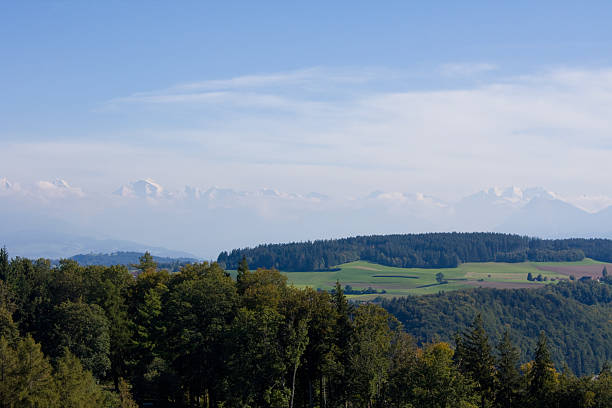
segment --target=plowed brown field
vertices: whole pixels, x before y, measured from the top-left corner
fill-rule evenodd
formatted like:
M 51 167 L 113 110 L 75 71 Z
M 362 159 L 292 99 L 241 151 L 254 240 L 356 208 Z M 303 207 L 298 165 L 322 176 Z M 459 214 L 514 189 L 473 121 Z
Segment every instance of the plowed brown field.
M 592 278 L 596 278 L 601 277 L 602 273 L 603 265 L 601 264 L 595 264 L 597 265 L 555 266 L 537 266 L 537 269 L 545 271 L 549 271 L 558 273 L 569 276 L 572 275 L 579 279 L 582 277 L 588 276 Z M 607 269 L 609 273 L 612 273 L 612 264 L 606 264 Z

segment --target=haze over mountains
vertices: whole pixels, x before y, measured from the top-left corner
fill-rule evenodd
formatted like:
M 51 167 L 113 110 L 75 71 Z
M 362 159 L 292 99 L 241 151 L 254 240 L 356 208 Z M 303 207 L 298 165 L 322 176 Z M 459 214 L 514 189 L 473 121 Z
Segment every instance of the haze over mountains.
M 212 260 L 222 250 L 268 242 L 285 242 L 370 234 L 403 233 L 437 231 L 490 231 L 522 234 L 547 238 L 578 237 L 612 237 L 612 199 L 604 196 L 567 198 L 543 188 L 490 188 L 454 201 L 446 201 L 426 194 L 380 191 L 350 197 L 326 195 L 314 192 L 301 194 L 267 189 L 244 191 L 218 187 L 202 188 L 187 186 L 179 190 L 167 189 L 150 179 L 136 180 L 107 193 L 91 192 L 85 187 L 77 187 L 64 180 L 42 181 L 28 185 L 0 178 L 0 242 L 6 244 L 12 255 L 55 258 L 71 256 L 78 253 L 152 250 L 156 255 L 177 257 L 194 256 Z

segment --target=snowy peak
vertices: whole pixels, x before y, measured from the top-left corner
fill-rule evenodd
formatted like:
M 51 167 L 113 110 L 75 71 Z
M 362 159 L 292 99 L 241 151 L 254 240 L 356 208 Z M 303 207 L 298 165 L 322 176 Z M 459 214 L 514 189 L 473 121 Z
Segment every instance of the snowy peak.
M 541 198 L 553 200 L 556 199 L 560 199 L 558 195 L 541 187 L 533 187 L 524 189 L 514 186 L 505 188 L 493 187 L 476 193 L 469 196 L 461 201 L 479 201 L 483 203 L 488 202 L 489 204 L 500 205 L 523 206 L 535 198 Z
M 20 190 L 20 186 L 18 184 L 10 182 L 6 177 L 2 177 L 1 179 L 0 177 L 0 194 L 9 194 Z
M 438 207 L 447 207 L 447 204 L 436 198 L 419 192 L 415 193 L 391 192 L 385 192 L 378 190 L 373 192 L 372 192 L 365 197 L 366 200 L 377 200 L 392 203 L 427 205 Z
M 315 192 L 309 192 L 305 197 L 309 199 L 317 201 L 322 201 L 327 200 L 330 198 L 327 195 Z
M 305 195 L 281 191 L 270 188 L 265 188 L 253 191 L 239 191 L 228 188 L 213 187 L 204 189 L 188 185 L 184 187 L 182 191 L 167 191 L 160 185 L 151 179 L 143 179 L 122 186 L 113 192 L 120 197 L 154 200 L 162 199 L 179 201 L 194 202 L 202 202 L 212 206 L 223 205 L 233 205 L 239 202 L 244 204 L 258 200 L 268 201 L 272 200 L 315 203 L 327 200 L 329 197 L 323 194 L 312 192 Z
M 528 188 L 523 191 L 524 200 L 529 201 L 535 198 L 541 198 L 551 200 L 561 200 L 561 197 L 557 194 L 553 192 L 547 190 L 541 187 L 534 187 L 532 188 Z
M 245 196 L 244 193 L 233 190 L 234 189 L 220 188 L 215 186 L 215 187 L 210 188 L 201 194 L 196 198 L 204 199 L 210 201 L 235 200 Z
M 82 197 L 86 194 L 80 188 L 72 186 L 65 180 L 58 178 L 51 182 L 49 181 L 40 181 L 36 183 L 36 187 L 39 193 L 47 197 L 64 197 L 71 196 Z
M 163 198 L 165 194 L 163 187 L 151 179 L 145 179 L 132 182 L 127 185 L 122 186 L 113 193 L 123 197 L 146 198 Z

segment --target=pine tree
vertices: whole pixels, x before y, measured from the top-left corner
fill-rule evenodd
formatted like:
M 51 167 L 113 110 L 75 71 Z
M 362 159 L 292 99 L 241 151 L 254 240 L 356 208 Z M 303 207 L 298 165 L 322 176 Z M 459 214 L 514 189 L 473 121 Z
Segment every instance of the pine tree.
M 15 406 L 34 407 L 42 407 L 55 406 L 58 398 L 51 365 L 48 359 L 42 353 L 40 344 L 37 343 L 29 336 L 19 342 L 16 348 L 17 370 L 16 374 L 17 378 L 15 386 L 18 398 Z
M 151 271 L 155 271 L 157 268 L 157 264 L 154 260 L 153 256 L 149 253 L 151 252 L 146 251 L 139 259 L 139 264 L 133 264 L 130 266 L 134 267 L 142 272 Z
M 90 371 L 84 370 L 78 358 L 67 349 L 65 349 L 65 354 L 58 360 L 55 377 L 62 407 L 69 408 L 84 408 L 92 406 L 102 406 L 104 398 L 103 393 Z
M 506 330 L 502 339 L 497 348 L 499 355 L 497 362 L 497 385 L 496 400 L 500 407 L 504 408 L 508 408 L 512 407 L 518 397 L 521 379 L 518 369 L 519 359 L 519 352 L 513 345 L 510 339 L 509 332 Z
M 476 389 L 480 392 L 481 402 L 481 407 L 486 407 L 488 401 L 493 400 L 493 393 L 495 385 L 495 363 L 487 335 L 483 327 L 482 319 L 479 314 L 475 319 L 470 330 L 460 337 L 457 343 L 455 360 L 461 372 L 471 378 L 476 384 Z
M 8 407 L 16 403 L 18 399 L 17 379 L 17 370 L 18 366 L 16 353 L 9 343 L 4 337 L 0 337 L 0 408 Z
M 0 249 L 0 280 L 1 280 L 6 282 L 8 277 L 9 265 L 8 253 L 5 246 Z
M 541 331 L 535 351 L 534 362 L 529 377 L 528 395 L 534 406 L 544 408 L 548 406 L 549 399 L 554 391 L 555 379 L 555 371 L 550 352 L 548 348 L 547 339 L 543 331 Z
M 3 305 L 0 304 L 0 336 L 6 339 L 10 344 L 14 344 L 18 337 L 19 333 L 16 325 L 13 320 L 11 312 Z
M 335 311 L 336 319 L 334 331 L 334 343 L 333 347 L 334 353 L 334 359 L 336 362 L 335 372 L 330 373 L 330 399 L 333 405 L 339 405 L 345 403 L 348 399 L 348 379 L 346 375 L 346 371 L 350 365 L 350 356 L 349 349 L 353 333 L 353 328 L 351 320 L 351 308 L 344 294 L 341 284 L 337 280 L 332 299 Z
M 248 274 L 249 270 L 248 262 L 247 261 L 246 256 L 243 256 L 242 259 L 239 264 L 237 270 L 237 279 L 236 279 L 239 290 L 241 293 L 244 289 L 244 284 L 245 276 Z

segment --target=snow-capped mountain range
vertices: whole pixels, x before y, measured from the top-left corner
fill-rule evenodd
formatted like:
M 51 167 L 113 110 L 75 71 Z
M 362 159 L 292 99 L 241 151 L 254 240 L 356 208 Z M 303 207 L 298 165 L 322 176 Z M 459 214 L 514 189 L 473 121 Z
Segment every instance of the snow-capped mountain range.
M 114 194 L 123 197 L 144 199 L 191 200 L 201 200 L 214 201 L 233 200 L 247 198 L 277 198 L 299 200 L 323 200 L 329 198 L 321 193 L 312 192 L 304 195 L 293 193 L 282 192 L 275 189 L 265 188 L 254 191 L 238 191 L 226 188 L 214 187 L 203 189 L 186 185 L 182 191 L 167 191 L 162 186 L 151 179 L 143 179 L 122 186 L 114 192 Z
M 455 201 L 446 201 L 427 194 L 386 191 L 377 191 L 355 197 L 330 196 L 314 192 L 303 194 L 280 191 L 268 188 L 246 191 L 217 187 L 201 188 L 190 186 L 174 190 L 168 189 L 151 179 L 143 179 L 128 183 L 106 194 L 74 186 L 65 180 L 41 181 L 27 185 L 0 177 L 0 218 L 3 228 L 0 232 L 0 242 L 13 247 L 17 254 L 32 256 L 33 247 L 41 257 L 50 255 L 44 249 L 53 247 L 53 255 L 74 255 L 76 237 L 96 236 L 87 241 L 95 253 L 97 242 L 109 239 L 149 243 L 156 247 L 175 248 L 205 257 L 215 257 L 220 250 L 263 243 L 337 237 L 364 234 L 404 233 L 434 231 L 496 231 L 544 237 L 612 237 L 612 198 L 605 196 L 568 198 L 540 187 L 522 189 L 517 187 L 485 189 Z

